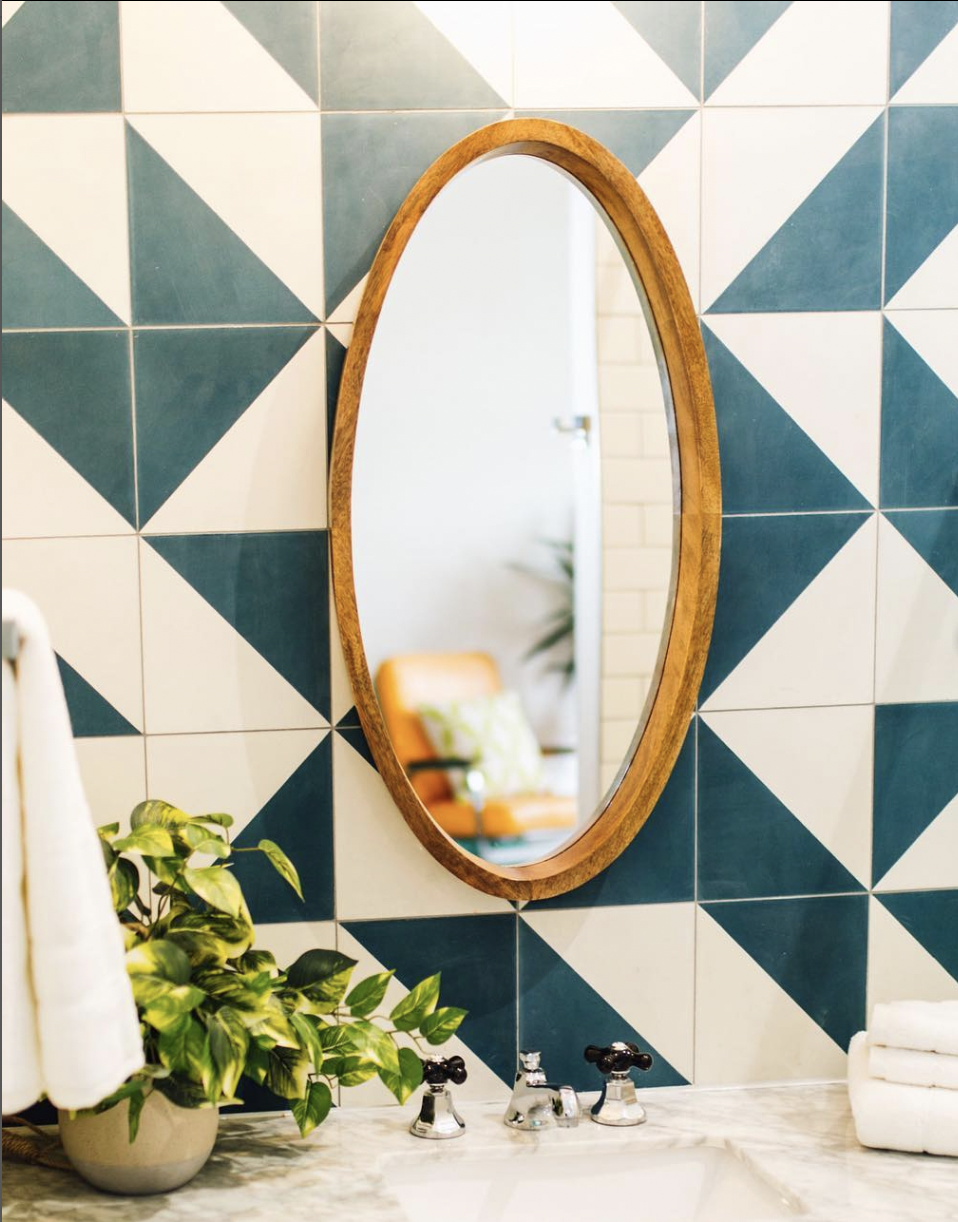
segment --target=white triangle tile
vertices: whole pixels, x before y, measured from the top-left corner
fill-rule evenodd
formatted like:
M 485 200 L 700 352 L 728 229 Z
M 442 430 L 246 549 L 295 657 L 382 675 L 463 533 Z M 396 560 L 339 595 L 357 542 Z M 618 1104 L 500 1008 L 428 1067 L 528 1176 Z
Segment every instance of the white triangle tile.
M 325 415 L 316 408 L 325 395 L 324 336 L 318 331 L 294 356 L 155 514 L 145 529 L 157 533 L 317 529 L 326 527 L 326 460 Z
M 368 278 L 368 272 L 349 292 L 330 313 L 326 320 L 328 328 L 348 347 L 348 341 L 342 337 L 335 327 L 353 323 L 357 316 Z M 350 335 L 352 329 L 350 324 L 349 331 Z
M 876 886 L 875 890 L 890 891 L 920 890 L 938 888 L 958 888 L 958 795 L 939 814 L 881 880 Z
M 882 518 L 879 535 L 878 598 L 875 699 L 880 703 L 903 703 L 958 699 L 958 597 L 911 546 L 887 519 Z
M 845 1074 L 845 1054 L 823 1029 L 762 969 L 708 913 L 699 908 L 697 924 L 697 951 L 695 1085 L 747 1084 L 751 1082 L 840 1078 Z
M 340 343 L 343 347 L 348 348 L 351 341 L 354 328 L 354 323 L 333 323 L 327 322 L 326 328 Z
M 753 773 L 866 888 L 870 879 L 874 712 L 872 706 L 853 706 L 730 712 L 703 714 L 703 720 Z
M 129 818 L 133 808 L 147 797 L 144 740 L 141 736 L 109 736 L 74 739 L 74 743 L 84 791 L 96 825 L 118 822 L 123 833 L 129 828 Z
M 941 309 L 958 307 L 958 225 L 939 244 L 893 297 L 889 304 L 892 309 Z
M 4 400 L 2 408 L 2 513 L 4 538 L 24 537 L 133 534 L 133 527 L 67 461 Z
M 22 590 L 37 603 L 47 622 L 55 650 L 138 730 L 143 728 L 139 602 L 136 539 L 132 537 L 17 540 L 3 543 L 3 585 Z
M 512 36 L 512 4 L 506 0 L 426 0 L 415 5 L 488 83 L 507 103 L 511 100 L 513 71 L 511 46 Z
M 453 915 L 512 911 L 508 901 L 485 894 L 466 885 L 440 865 L 420 843 L 406 823 L 377 772 L 338 734 L 333 743 L 337 916 L 342 920 Z M 415 887 L 409 886 L 409 879 L 416 879 Z
M 954 393 L 958 396 L 958 310 L 929 309 L 925 310 L 899 310 L 889 311 L 886 316 L 896 329 L 932 370 Z
M 457 1034 L 436 1050 L 446 1056 L 461 1055 L 466 1062 L 468 1075 L 467 1082 L 455 1089 L 456 1099 L 488 1102 L 502 1096 L 504 1103 L 508 1090 L 501 1080 Z M 358 961 L 352 979 L 357 982 L 366 977 L 389 969 L 394 965 L 381 963 L 341 924 L 338 928 L 338 950 Z M 376 1078 L 357 1087 L 343 1090 L 341 1098 L 342 1107 L 354 1107 L 388 1105 L 398 1106 L 395 1099 Z M 390 982 L 381 1008 L 387 1012 L 395 1007 L 409 991 L 394 977 Z M 411 1122 L 419 1106 L 419 1098 L 415 1095 L 405 1106 Z M 455 1004 L 455 999 L 440 994 L 440 1004 Z
M 521 1 L 515 4 L 516 106 L 526 108 L 564 107 L 607 108 L 697 106 L 697 99 L 653 50 L 612 3 L 563 0 L 549 4 Z
M 130 322 L 130 290 L 125 143 L 122 115 L 75 115 L 5 116 L 2 121 L 3 153 L 3 199 L 52 251 L 123 321 Z
M 323 279 L 321 213 L 320 125 L 319 114 L 236 114 L 199 115 L 139 115 L 130 123 L 172 168 L 317 317 L 321 316 Z
M 695 909 L 692 903 L 676 903 L 524 912 L 521 918 L 583 979 L 670 1062 L 685 1078 L 692 1079 Z M 624 944 L 642 948 L 642 953 L 624 964 L 621 949 Z
M 251 112 L 316 111 L 316 104 L 222 3 L 195 3 L 188 0 L 166 0 L 163 5 L 144 3 L 140 0 L 122 0 L 120 20 L 124 110 L 136 112 L 243 111 Z
M 0 6 L 0 21 L 4 27 L 16 12 L 22 7 L 25 0 L 2 0 L 2 6 Z
M 711 314 L 707 325 L 870 503 L 877 504 L 879 479 L 882 326 L 880 312 L 833 313 Z
M 695 306 L 699 304 L 700 218 L 699 166 L 701 154 L 701 117 L 693 115 L 637 179 L 664 224 L 677 254 Z
M 872 701 L 875 603 L 875 523 L 873 518 L 858 530 L 743 659 L 703 705 L 704 710 L 776 708 L 821 705 L 862 704 Z
M 835 0 L 827 5 L 814 0 L 794 0 L 708 99 L 710 105 L 728 106 L 773 105 L 881 104 L 886 100 L 889 20 L 887 0 Z
M 147 763 L 150 796 L 169 801 L 193 815 L 221 811 L 233 816 L 235 822 L 229 833 L 234 839 L 252 820 L 326 736 L 330 731 L 315 729 L 246 733 L 219 733 L 148 736 L 147 741 Z
M 148 727 L 151 733 L 316 728 L 324 726 L 324 719 L 205 599 L 144 541 L 141 548 L 144 670 Z
M 880 113 L 879 107 L 794 107 L 708 108 L 704 114 L 702 187 L 703 193 L 702 306 L 713 302 L 845 155 Z
M 917 69 L 902 85 L 891 100 L 898 104 L 958 104 L 958 25 L 945 37 Z
M 930 953 L 897 921 L 876 897 L 869 900 L 868 1004 L 869 1017 L 875 1004 L 911 998 L 919 998 L 932 1001 L 958 999 L 958 983 Z

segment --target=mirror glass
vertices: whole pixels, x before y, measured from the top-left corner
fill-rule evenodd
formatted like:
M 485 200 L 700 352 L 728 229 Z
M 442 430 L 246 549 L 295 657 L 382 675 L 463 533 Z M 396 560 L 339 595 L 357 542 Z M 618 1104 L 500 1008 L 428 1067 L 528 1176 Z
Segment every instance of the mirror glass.
M 576 183 L 542 160 L 512 154 L 472 165 L 454 177 L 426 210 L 398 265 L 371 345 L 358 415 L 352 494 L 354 583 L 364 649 L 392 746 L 432 819 L 465 849 L 497 865 L 520 865 L 549 857 L 600 814 L 633 755 L 655 687 L 672 612 L 678 478 L 671 403 L 658 341 L 637 279 L 604 215 Z

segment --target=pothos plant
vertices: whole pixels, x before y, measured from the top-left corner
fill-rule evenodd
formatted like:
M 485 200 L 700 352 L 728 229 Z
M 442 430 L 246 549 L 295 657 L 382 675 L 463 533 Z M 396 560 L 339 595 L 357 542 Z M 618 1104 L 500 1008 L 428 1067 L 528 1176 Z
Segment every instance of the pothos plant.
M 387 1013 L 379 1013 L 393 972 L 385 970 L 350 987 L 355 960 L 335 950 L 313 948 L 282 970 L 269 950 L 254 946 L 254 927 L 231 858 L 237 853 L 260 852 L 302 899 L 298 872 L 281 848 L 269 839 L 241 849 L 228 843 L 231 816 L 219 813 L 191 816 L 165 801 L 141 802 L 132 812 L 130 833 L 120 837 L 118 823 L 98 828 L 116 910 L 123 928 L 128 968 L 140 1020 L 146 1065 L 93 1110 L 98 1113 L 129 1099 L 129 1141 L 135 1140 L 144 1101 L 156 1089 L 177 1105 L 200 1108 L 236 1104 L 244 1075 L 288 1102 L 303 1137 L 324 1120 L 331 1109 L 334 1087 L 354 1087 L 377 1076 L 402 1104 L 420 1084 L 424 1075 L 419 1052 L 445 1042 L 457 1029 L 467 1012 L 452 1006 L 439 1007 L 440 973 L 425 979 Z

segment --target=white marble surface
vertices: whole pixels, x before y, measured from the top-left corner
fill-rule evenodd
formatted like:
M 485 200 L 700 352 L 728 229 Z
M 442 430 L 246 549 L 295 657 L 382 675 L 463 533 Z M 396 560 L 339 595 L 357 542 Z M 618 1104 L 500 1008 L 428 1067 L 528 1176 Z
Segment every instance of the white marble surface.
M 649 1122 L 638 1128 L 619 1130 L 600 1127 L 584 1117 L 578 1128 L 537 1135 L 512 1132 L 500 1123 L 505 1101 L 460 1106 L 468 1127 L 463 1139 L 446 1143 L 419 1142 L 406 1132 L 419 1100 L 402 1108 L 339 1110 L 306 1140 L 299 1139 L 291 1117 L 223 1118 L 218 1144 L 208 1165 L 190 1185 L 167 1197 L 121 1198 L 99 1193 L 68 1173 L 4 1163 L 2 1218 L 36 1222 L 72 1219 L 100 1222 L 229 1219 L 233 1222 L 312 1222 L 326 1218 L 344 1222 L 399 1222 L 406 1217 L 381 1183 L 385 1160 L 457 1160 L 499 1152 L 505 1158 L 522 1157 L 538 1144 L 549 1142 L 553 1149 L 593 1149 L 598 1157 L 678 1144 L 725 1144 L 800 1202 L 806 1222 L 947 1222 L 958 1219 L 958 1160 L 865 1150 L 857 1144 L 843 1084 L 714 1090 L 686 1088 L 642 1092 Z M 455 1222 L 455 1201 L 449 1200 L 449 1220 Z

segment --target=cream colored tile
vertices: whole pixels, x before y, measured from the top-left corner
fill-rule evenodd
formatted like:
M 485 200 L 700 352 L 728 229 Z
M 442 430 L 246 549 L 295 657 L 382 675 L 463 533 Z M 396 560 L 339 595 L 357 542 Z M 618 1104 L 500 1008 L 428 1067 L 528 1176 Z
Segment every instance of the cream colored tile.
M 602 713 L 604 719 L 615 720 L 632 720 L 633 728 L 641 711 L 645 694 L 645 686 L 639 678 L 610 677 L 602 679 Z
M 599 363 L 599 391 L 602 411 L 637 410 L 643 402 L 660 402 L 662 393 L 660 377 L 657 368 L 648 365 L 628 364 L 605 364 Z
M 603 510 L 603 532 L 602 541 L 604 549 L 639 546 L 642 542 L 643 517 L 641 507 L 636 505 L 606 505 Z
M 606 632 L 627 632 L 634 631 L 642 624 L 642 601 L 644 596 L 640 592 L 624 591 L 614 591 L 603 594 L 603 627 Z
M 96 825 L 119 822 L 123 832 L 129 828 L 129 818 L 133 808 L 147 797 L 144 740 L 141 736 L 75 738 L 74 740 L 83 786 Z
M 602 420 L 600 427 L 600 444 L 603 458 L 612 457 L 619 458 L 640 456 L 642 452 L 642 444 L 643 422 L 638 413 L 622 413 L 608 413 Z

